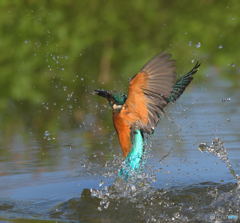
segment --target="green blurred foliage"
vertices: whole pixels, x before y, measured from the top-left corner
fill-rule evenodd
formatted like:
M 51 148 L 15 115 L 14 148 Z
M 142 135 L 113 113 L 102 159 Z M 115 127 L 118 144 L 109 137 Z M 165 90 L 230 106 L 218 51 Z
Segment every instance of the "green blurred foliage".
M 73 1 L 51 0 L 18 0 L 12 1 L 0 0 L 0 98 L 1 122 L 10 120 L 14 123 L 19 122 L 17 116 L 21 114 L 23 121 L 30 126 L 36 126 L 43 130 L 55 123 L 63 113 L 72 118 L 65 120 L 64 125 L 71 125 L 71 123 L 80 123 L 86 113 L 95 109 L 94 97 L 89 97 L 89 93 L 95 88 L 109 88 L 127 90 L 127 82 L 130 76 L 135 74 L 150 57 L 162 51 L 171 52 L 177 61 L 177 69 L 179 73 L 187 72 L 192 66 L 192 60 L 200 60 L 202 64 L 198 77 L 204 78 L 209 71 L 209 66 L 224 72 L 226 77 L 234 83 L 239 85 L 239 67 L 240 53 L 239 49 L 240 23 L 239 19 L 240 2 L 232 0 L 205 0 L 195 1 L 179 0 L 175 1 L 157 0 L 148 1 L 89 0 Z M 107 120 L 108 116 L 99 119 Z M 58 125 L 52 128 L 58 129 Z

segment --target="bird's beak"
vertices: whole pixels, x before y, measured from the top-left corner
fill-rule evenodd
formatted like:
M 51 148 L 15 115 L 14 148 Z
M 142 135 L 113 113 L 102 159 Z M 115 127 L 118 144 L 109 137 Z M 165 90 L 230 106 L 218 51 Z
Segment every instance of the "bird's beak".
M 108 99 L 111 95 L 110 94 L 108 91 L 102 90 L 94 90 L 93 94 L 101 96 Z
M 102 90 L 94 90 L 93 93 L 93 95 L 99 95 Z

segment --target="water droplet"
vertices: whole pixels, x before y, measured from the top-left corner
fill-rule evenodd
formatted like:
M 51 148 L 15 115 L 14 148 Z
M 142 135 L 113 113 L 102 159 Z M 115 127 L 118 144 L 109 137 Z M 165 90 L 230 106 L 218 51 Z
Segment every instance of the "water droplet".
M 212 222 L 215 218 L 215 214 L 211 214 L 209 218 L 210 218 L 210 219 Z
M 230 102 L 231 100 L 231 98 L 222 98 L 222 102 Z
M 110 203 L 108 200 L 104 206 L 103 205 L 104 209 L 107 209 Z
M 47 129 L 44 133 L 43 139 L 48 140 L 46 141 L 55 140 L 55 137 L 51 137 L 51 135 L 49 131 Z
M 221 45 L 218 46 L 219 49 L 223 49 L 223 46 Z
M 98 211 L 102 211 L 102 208 L 100 207 L 97 208 Z
M 104 183 L 105 182 L 101 180 L 99 184 L 99 187 L 102 187 Z
M 24 40 L 25 45 L 26 44 L 30 43 L 30 41 L 28 40 Z
M 67 101 L 71 101 L 70 100 L 72 97 L 74 93 L 75 92 L 71 92 L 71 93 L 67 95 Z
M 201 43 L 199 41 L 195 46 L 196 48 L 200 48 L 201 47 Z
M 135 193 L 136 189 L 135 185 L 131 185 L 131 189 L 133 193 L 134 191 Z

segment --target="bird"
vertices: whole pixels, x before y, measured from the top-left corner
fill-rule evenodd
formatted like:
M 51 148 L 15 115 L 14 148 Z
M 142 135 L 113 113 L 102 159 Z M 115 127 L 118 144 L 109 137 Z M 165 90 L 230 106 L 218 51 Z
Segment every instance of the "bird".
M 176 101 L 181 96 L 185 89 L 191 82 L 195 73 L 199 70 L 200 63 L 196 62 L 195 66 L 186 74 L 177 79 L 175 60 L 173 60 L 171 54 L 164 52 L 155 56 L 146 63 L 130 80 L 127 95 L 122 93 L 106 90 L 98 89 L 93 92 L 97 95 L 106 98 L 112 109 L 113 124 L 118 136 L 119 143 L 122 150 L 123 156 L 125 158 L 123 167 L 119 170 L 119 175 L 127 179 L 129 175 L 137 170 L 141 167 L 142 158 L 144 153 L 145 141 L 145 136 L 153 134 L 156 127 L 160 119 L 163 115 L 167 105 Z

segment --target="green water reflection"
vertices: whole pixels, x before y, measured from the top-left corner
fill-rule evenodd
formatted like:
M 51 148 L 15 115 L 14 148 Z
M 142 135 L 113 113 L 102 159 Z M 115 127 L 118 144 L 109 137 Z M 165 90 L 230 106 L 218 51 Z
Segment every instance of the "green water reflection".
M 0 4 L 0 32 L 1 36 L 0 49 L 2 53 L 0 56 L 1 130 L 6 133 L 6 139 L 14 131 L 21 131 L 18 126 L 25 126 L 22 128 L 32 128 L 42 134 L 47 128 L 55 131 L 60 128 L 79 125 L 85 118 L 85 114 L 97 110 L 94 98 L 86 98 L 86 94 L 97 88 L 105 87 L 126 90 L 128 78 L 137 72 L 144 62 L 156 53 L 166 50 L 172 53 L 177 61 L 178 72 L 183 73 L 191 67 L 191 61 L 195 59 L 202 61 L 202 69 L 197 78 L 207 77 L 209 68 L 223 71 L 227 79 L 231 80 L 234 85 L 239 85 L 239 45 L 236 40 L 240 33 L 240 24 L 238 16 L 240 5 L 237 1 L 219 1 L 215 0 L 195 2 L 183 1 L 174 1 L 170 5 L 169 1 L 152 1 L 147 3 L 143 1 L 130 1 L 126 2 L 112 1 L 62 1 L 58 0 L 50 1 L 18 1 L 14 3 L 4 0 Z M 108 118 L 100 115 L 98 121 L 100 125 L 105 126 Z

